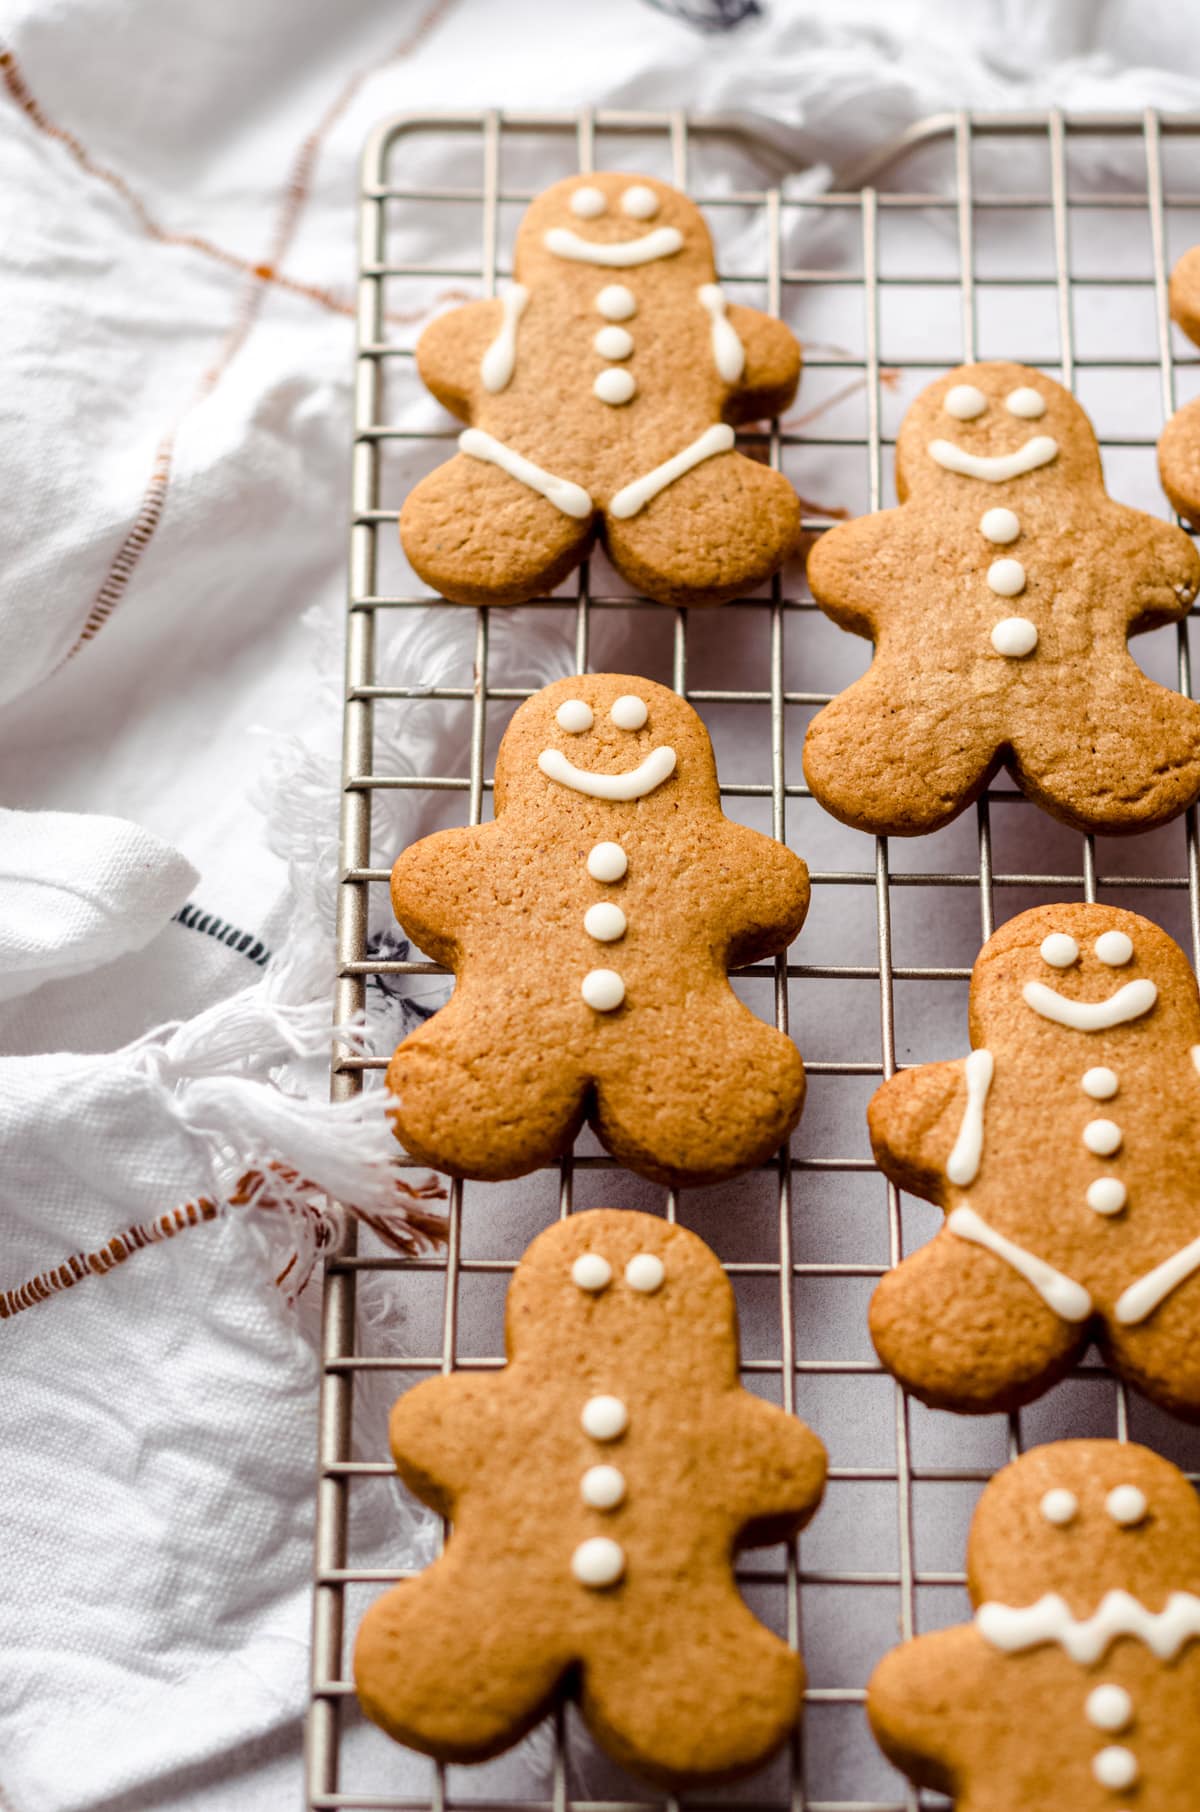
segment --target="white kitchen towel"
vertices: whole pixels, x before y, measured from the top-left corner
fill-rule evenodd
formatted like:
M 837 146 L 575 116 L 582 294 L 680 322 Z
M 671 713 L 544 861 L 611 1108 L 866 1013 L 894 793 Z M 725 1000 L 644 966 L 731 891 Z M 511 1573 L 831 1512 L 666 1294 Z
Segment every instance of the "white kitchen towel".
M 0 607 L 0 800 L 38 822 L 83 899 L 104 899 L 105 831 L 93 823 L 86 861 L 61 846 L 50 813 L 125 818 L 163 855 L 157 882 L 129 890 L 95 937 L 34 925 L 42 985 L 0 1004 L 0 1301 L 0 1513 L 7 1536 L 0 1614 L 0 1801 L 16 1812 L 266 1810 L 297 1803 L 311 1533 L 315 1302 L 295 1287 L 323 1238 L 319 1181 L 395 1206 L 378 1110 L 322 1111 L 336 869 L 339 656 L 349 438 L 356 162 L 369 126 L 399 109 L 689 107 L 733 116 L 766 134 L 779 167 L 852 167 L 921 114 L 963 105 L 1200 106 L 1200 42 L 1183 7 L 1156 0 L 1040 5 L 1037 0 L 843 0 L 843 4 L 518 0 L 211 1 L 185 9 L 139 0 L 0 0 L 0 340 L 6 541 Z M 387 629 L 381 669 L 418 686 L 470 668 L 469 625 L 433 611 Z M 534 612 L 494 613 L 494 678 L 526 686 L 570 669 L 571 648 Z M 468 722 L 416 704 L 382 724 L 381 765 L 400 773 L 461 760 Z M 359 1548 L 396 1565 L 429 1549 L 398 1494 L 374 1505 Z M 400 792 L 379 801 L 376 860 L 437 821 Z M 438 257 L 471 260 L 470 226 L 448 209 L 435 228 Z M 386 1000 L 385 1031 L 445 989 L 434 977 Z M 365 1408 L 363 1441 L 382 1452 L 382 1394 Z M 393 1351 L 407 1340 L 384 1300 L 371 1311 Z

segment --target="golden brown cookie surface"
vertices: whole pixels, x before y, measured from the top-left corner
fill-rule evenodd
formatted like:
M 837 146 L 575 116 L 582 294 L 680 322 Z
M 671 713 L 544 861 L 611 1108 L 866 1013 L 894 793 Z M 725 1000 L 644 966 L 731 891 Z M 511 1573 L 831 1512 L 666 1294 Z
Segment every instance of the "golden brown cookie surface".
M 1130 833 L 1170 819 L 1200 795 L 1200 706 L 1146 679 L 1128 651 L 1127 637 L 1185 616 L 1200 584 L 1200 560 L 1182 530 L 1111 501 L 1104 489 L 1096 440 L 1087 418 L 1063 386 L 1025 366 L 997 362 L 960 367 L 924 390 L 904 417 L 896 447 L 900 507 L 839 525 L 820 538 L 809 555 L 808 576 L 815 598 L 837 623 L 876 642 L 871 669 L 813 719 L 804 748 L 805 775 L 820 803 L 845 823 L 880 834 L 921 834 L 945 824 L 977 797 L 1002 763 L 1044 809 L 1079 829 Z
M 1195 1182 L 1200 1143 L 1200 998 L 1184 953 L 1163 931 L 1138 915 L 1104 905 L 1041 906 L 1006 923 L 984 946 L 973 971 L 970 1002 L 971 1057 L 900 1072 L 875 1093 L 868 1115 L 876 1161 L 902 1187 L 943 1207 L 948 1218 L 939 1233 L 883 1280 L 871 1301 L 870 1330 L 884 1364 L 923 1400 L 969 1413 L 1015 1407 L 1042 1392 L 1071 1366 L 1094 1336 L 1116 1371 L 1158 1402 L 1190 1418 L 1200 1417 L 1200 1205 Z
M 451 600 L 477 604 L 517 602 L 552 588 L 583 557 L 598 530 L 615 564 L 637 589 L 671 604 L 719 603 L 760 583 L 781 564 L 796 541 L 799 501 L 786 478 L 733 450 L 732 425 L 779 412 L 795 395 L 800 366 L 799 346 L 782 322 L 728 300 L 716 284 L 711 241 L 702 217 L 685 194 L 649 178 L 601 172 L 560 182 L 533 201 L 517 233 L 513 283 L 503 296 L 462 307 L 431 322 L 417 345 L 419 375 L 443 404 L 468 425 L 457 455 L 418 484 L 403 506 L 400 537 L 417 573 Z
M 1164 490 L 1181 516 L 1200 527 L 1200 398 L 1178 410 L 1166 424 L 1158 444 L 1159 473 Z M 1193 342 L 1200 345 L 1200 246 L 1195 246 L 1182 256 L 1172 271 L 1169 294 L 1172 317 Z
M 784 949 L 803 922 L 809 895 L 806 866 L 783 845 L 723 817 L 709 735 L 693 709 L 669 689 L 630 675 L 587 675 L 556 681 L 525 702 L 512 719 L 497 756 L 493 823 L 435 834 L 408 849 L 395 864 L 391 893 L 397 917 L 423 950 L 456 971 L 451 1003 L 399 1045 L 388 1072 L 397 1134 L 415 1158 L 451 1173 L 484 1178 L 515 1177 L 553 1160 L 568 1147 L 586 1116 L 621 1163 L 671 1184 L 716 1180 L 765 1160 L 790 1133 L 802 1109 L 805 1073 L 795 1044 L 736 999 L 727 971 Z
M 734 1586 L 734 1549 L 786 1539 L 806 1523 L 822 1496 L 825 1450 L 802 1422 L 740 1388 L 734 1295 L 713 1254 L 693 1233 L 654 1217 L 617 1209 L 573 1214 L 534 1240 L 514 1274 L 506 1314 L 507 1366 L 497 1374 L 463 1373 L 423 1383 L 398 1401 L 390 1425 L 395 1462 L 408 1487 L 454 1523 L 445 1553 L 428 1571 L 388 1592 L 364 1618 L 355 1651 L 355 1677 L 363 1709 L 395 1738 L 446 1760 L 480 1760 L 512 1744 L 569 1687 L 596 1737 L 619 1761 L 671 1786 L 742 1773 L 767 1757 L 799 1718 L 805 1676 L 799 1657 L 751 1616 Z
M 983 1493 L 970 1532 L 967 1573 L 975 1621 L 911 1640 L 885 1657 L 868 1686 L 868 1712 L 874 1733 L 888 1756 L 915 1781 L 952 1794 L 957 1812 L 1037 1812 L 1056 1806 L 1076 1812 L 1121 1812 L 1124 1807 L 1187 1812 L 1195 1805 L 1200 1748 L 1194 1709 L 1200 1686 L 1200 1510 L 1194 1489 L 1175 1467 L 1142 1446 L 1103 1440 L 1078 1440 L 1037 1447 L 1001 1471 Z

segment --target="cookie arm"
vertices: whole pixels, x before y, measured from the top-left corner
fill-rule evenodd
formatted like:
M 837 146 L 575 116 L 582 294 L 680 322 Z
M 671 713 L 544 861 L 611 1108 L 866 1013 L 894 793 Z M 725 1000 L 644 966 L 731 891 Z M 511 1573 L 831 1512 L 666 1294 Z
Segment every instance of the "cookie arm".
M 754 962 L 785 949 L 800 930 L 811 898 L 806 864 L 792 851 L 773 838 L 743 826 L 728 825 L 722 872 L 726 882 L 720 908 L 726 913 L 731 927 L 725 961 L 733 968 Z
M 756 420 L 782 413 L 794 399 L 800 375 L 802 357 L 800 345 L 784 322 L 761 312 L 735 304 L 728 308 L 727 317 L 742 344 L 745 354 L 745 364 L 742 375 L 726 404 L 724 413 L 732 423 Z
M 1130 543 L 1129 569 L 1142 577 L 1136 588 L 1129 623 L 1129 634 L 1137 634 L 1186 617 L 1200 588 L 1200 557 L 1190 537 L 1179 527 L 1142 512 L 1122 511 Z
M 425 1381 L 402 1396 L 393 1407 L 389 1422 L 390 1447 L 398 1473 L 415 1496 L 445 1517 L 453 1519 L 456 1500 L 473 1479 L 488 1450 L 498 1415 L 495 1378 L 459 1372 Z
M 958 1134 L 967 1102 L 966 1059 L 932 1063 L 898 1073 L 877 1089 L 868 1106 L 868 1125 L 873 1153 L 879 1168 L 901 1188 L 943 1206 L 947 1186 L 946 1165 Z
M 797 1417 L 739 1387 L 728 1399 L 720 1445 L 714 1456 L 715 1469 L 708 1476 L 718 1477 L 735 1524 L 738 1547 L 771 1545 L 791 1538 L 809 1522 L 822 1499 L 828 1458 L 821 1440 Z
M 391 899 L 394 912 L 404 931 L 434 960 L 453 968 L 472 919 L 473 892 L 472 878 L 485 858 L 489 837 L 495 833 L 494 822 L 484 826 L 461 827 L 438 832 L 409 846 L 394 863 L 391 879 Z
M 887 1757 L 917 1783 L 951 1795 L 963 1789 L 966 1757 L 974 1753 L 985 1759 L 993 1706 L 1004 1702 L 989 1654 L 969 1623 L 919 1637 L 889 1652 L 877 1666 L 867 1685 L 867 1713 L 873 1734 Z
M 481 390 L 480 366 L 485 353 L 501 328 L 503 307 L 498 298 L 472 302 L 434 318 L 421 333 L 416 346 L 416 365 L 422 381 L 444 407 L 462 420 L 471 421 Z
M 887 509 L 838 524 L 817 538 L 807 556 L 807 578 L 814 597 L 828 616 L 846 630 L 873 640 L 877 638 L 889 595 L 902 584 L 911 584 L 911 575 L 889 562 L 887 550 L 898 512 Z

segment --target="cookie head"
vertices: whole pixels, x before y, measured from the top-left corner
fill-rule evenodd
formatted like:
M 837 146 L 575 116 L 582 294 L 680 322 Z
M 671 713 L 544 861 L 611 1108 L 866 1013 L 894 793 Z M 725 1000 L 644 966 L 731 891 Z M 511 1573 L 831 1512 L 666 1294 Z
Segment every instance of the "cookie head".
M 708 230 L 696 206 L 681 192 L 652 178 L 624 173 L 604 172 L 568 178 L 554 185 L 533 201 L 518 230 L 513 273 L 526 285 L 563 278 L 570 273 L 596 287 L 624 288 L 622 274 L 666 270 L 694 284 L 714 281 L 713 253 Z M 621 320 L 619 294 L 611 297 L 612 320 Z
M 571 1215 L 535 1239 L 516 1270 L 508 1296 L 506 1323 L 509 1358 L 545 1358 L 559 1376 L 574 1371 L 587 1381 L 598 1364 L 607 1376 L 614 1375 L 614 1354 L 642 1350 L 647 1324 L 652 1322 L 656 1370 L 663 1376 L 676 1376 L 682 1391 L 732 1386 L 737 1380 L 736 1312 L 732 1290 L 715 1256 L 694 1234 L 662 1219 L 632 1211 L 602 1209 Z M 596 1441 L 617 1440 L 624 1431 L 621 1399 L 606 1392 L 589 1400 L 588 1411 L 596 1424 L 587 1430 Z
M 973 972 L 970 1010 L 972 1041 L 979 1046 L 1000 1043 L 1044 1053 L 1063 1036 L 1079 1041 L 1082 1056 L 1104 1045 L 1119 1046 L 1151 1038 L 1179 1049 L 1200 1040 L 1200 1003 L 1190 966 L 1176 944 L 1158 927 L 1137 914 L 1098 904 L 1066 904 L 1036 908 L 1004 924 L 983 949 Z
M 586 801 L 616 806 L 626 814 L 670 820 L 682 808 L 718 800 L 716 773 L 708 735 L 695 712 L 678 694 L 642 678 L 622 675 L 582 675 L 555 682 L 526 701 L 516 713 L 502 741 L 496 764 L 495 799 L 497 812 L 520 803 L 533 803 L 548 817 L 572 816 Z
M 1149 1610 L 1160 1610 L 1172 1592 L 1200 1592 L 1200 1503 L 1194 1489 L 1174 1466 L 1146 1448 L 1115 1440 L 1076 1440 L 1035 1448 L 999 1472 L 982 1494 L 968 1537 L 968 1578 L 973 1601 L 1024 1607 L 1053 1592 L 1065 1599 L 1075 1617 L 1088 1617 L 1109 1591 L 1127 1591 Z
M 1014 503 L 1032 491 L 1044 491 L 1047 484 L 1101 483 L 1100 457 L 1092 427 L 1071 393 L 1040 371 L 1010 362 L 995 361 L 961 366 L 926 388 L 907 411 L 897 440 L 897 487 L 901 499 L 930 500 L 962 495 L 982 510 L 1001 498 Z

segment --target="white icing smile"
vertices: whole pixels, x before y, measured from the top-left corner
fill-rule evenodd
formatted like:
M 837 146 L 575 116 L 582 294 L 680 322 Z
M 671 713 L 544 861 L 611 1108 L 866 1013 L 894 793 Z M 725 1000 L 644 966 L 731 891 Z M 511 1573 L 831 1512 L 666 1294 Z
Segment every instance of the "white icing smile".
M 590 797 L 612 801 L 630 801 L 646 796 L 671 776 L 676 766 L 676 752 L 668 746 L 660 746 L 649 753 L 637 767 L 624 773 L 612 774 L 594 772 L 575 767 L 560 750 L 547 748 L 538 755 L 538 766 L 542 773 L 555 782 Z
M 543 243 L 552 254 L 565 260 L 612 268 L 628 268 L 642 265 L 676 254 L 684 244 L 683 234 L 675 227 L 661 226 L 636 239 L 612 243 L 597 243 L 587 240 L 568 228 L 551 228 L 545 233 Z
M 928 444 L 928 452 L 935 462 L 950 472 L 994 483 L 1016 478 L 1049 463 L 1058 456 L 1058 443 L 1049 435 L 1032 436 L 1022 447 L 1007 454 L 987 456 L 972 453 L 945 439 L 936 439 Z
M 1027 1005 L 1043 1018 L 1072 1029 L 1091 1031 L 1108 1029 L 1143 1016 L 1154 1006 L 1158 995 L 1155 983 L 1147 978 L 1140 978 L 1125 984 L 1105 1000 L 1092 1002 L 1067 999 L 1041 981 L 1029 981 L 1023 988 L 1023 997 Z

